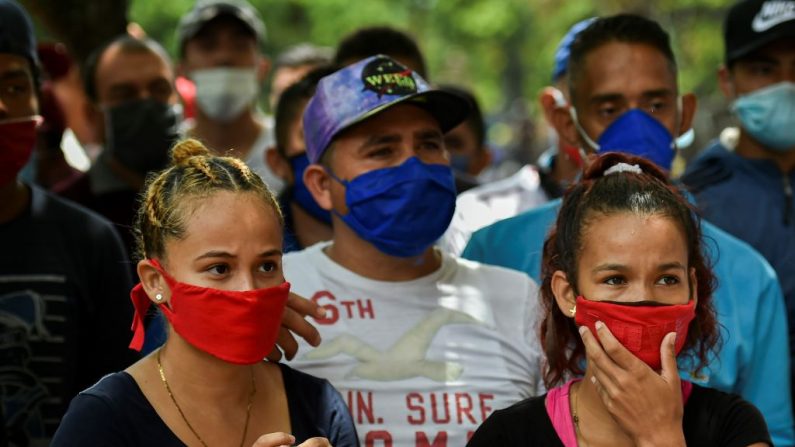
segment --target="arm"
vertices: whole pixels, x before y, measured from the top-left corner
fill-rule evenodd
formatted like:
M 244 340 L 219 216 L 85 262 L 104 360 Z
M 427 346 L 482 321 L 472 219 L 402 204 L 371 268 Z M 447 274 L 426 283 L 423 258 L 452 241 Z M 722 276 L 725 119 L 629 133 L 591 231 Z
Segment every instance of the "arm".
M 133 310 L 129 295 L 132 285 L 132 280 L 129 265 L 129 259 L 121 239 L 111 225 L 103 223 L 87 230 L 86 235 L 91 238 L 91 244 L 83 248 L 87 261 L 81 274 L 87 291 L 83 308 L 87 312 L 81 312 L 80 337 L 81 346 L 79 352 L 80 359 L 77 383 L 80 389 L 90 386 L 106 374 L 122 370 L 137 360 L 139 356 L 127 347 L 131 338 L 130 325 L 132 321 Z
M 757 407 L 766 420 L 774 445 L 789 446 L 795 445 L 795 430 L 793 426 L 789 359 L 790 351 L 787 334 L 788 328 L 783 296 L 778 283 L 774 277 L 765 281 L 765 285 L 760 288 L 762 295 L 754 323 L 752 356 L 748 365 L 744 365 L 742 379 L 735 391 Z

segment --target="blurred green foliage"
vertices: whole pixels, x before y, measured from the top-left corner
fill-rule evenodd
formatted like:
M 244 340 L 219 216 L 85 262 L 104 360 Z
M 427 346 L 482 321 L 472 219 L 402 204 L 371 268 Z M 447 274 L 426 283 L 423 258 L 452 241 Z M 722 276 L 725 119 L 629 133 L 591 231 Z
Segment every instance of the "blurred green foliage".
M 702 100 L 712 97 L 718 98 L 715 72 L 722 58 L 721 22 L 726 11 L 726 0 L 658 0 L 653 2 L 641 0 L 371 0 L 363 1 L 333 0 L 250 0 L 264 17 L 268 31 L 265 52 L 273 57 L 290 45 L 305 41 L 332 47 L 345 35 L 361 26 L 385 24 L 407 30 L 417 38 L 426 56 L 433 81 L 459 84 L 472 88 L 480 99 L 486 112 L 492 116 L 503 115 L 516 108 L 517 100 L 522 103 L 520 109 L 535 117 L 536 95 L 549 81 L 555 47 L 570 26 L 580 20 L 595 15 L 609 15 L 624 11 L 637 12 L 657 20 L 671 33 L 680 68 L 680 84 L 683 91 L 695 91 Z M 140 24 L 150 36 L 162 42 L 176 56 L 175 30 L 180 16 L 191 8 L 194 0 L 130 0 L 129 19 Z M 721 100 L 701 101 L 722 106 Z
M 656 19 L 672 34 L 681 69 L 680 78 L 684 90 L 694 90 L 703 95 L 715 93 L 715 70 L 720 62 L 722 51 L 720 28 L 726 5 L 723 0 L 667 0 L 654 2 L 609 0 L 598 1 L 590 0 L 567 1 L 553 0 L 372 0 L 353 2 L 346 0 L 249 0 L 264 16 L 268 31 L 267 53 L 272 56 L 292 44 L 307 41 L 321 45 L 334 46 L 340 38 L 359 27 L 376 24 L 386 24 L 407 30 L 417 38 L 426 54 L 434 81 L 460 83 L 474 88 L 488 111 L 496 112 L 510 101 L 504 95 L 504 71 L 509 59 L 518 57 L 524 77 L 521 81 L 523 98 L 532 98 L 540 88 L 548 83 L 555 47 L 570 25 L 586 17 L 628 11 L 639 12 Z M 137 22 L 153 37 L 162 42 L 175 55 L 175 29 L 180 16 L 193 6 L 193 0 L 131 0 L 129 19 Z M 517 33 L 522 33 L 521 43 L 508 44 Z

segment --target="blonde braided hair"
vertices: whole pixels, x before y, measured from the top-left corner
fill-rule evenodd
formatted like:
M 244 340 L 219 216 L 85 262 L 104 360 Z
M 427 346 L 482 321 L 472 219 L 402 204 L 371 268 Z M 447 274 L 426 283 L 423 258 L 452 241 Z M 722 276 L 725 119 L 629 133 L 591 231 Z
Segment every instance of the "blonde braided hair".
M 175 144 L 171 151 L 171 166 L 163 171 L 149 175 L 141 199 L 133 229 L 136 240 L 138 259 L 164 258 L 165 241 L 169 238 L 183 238 L 185 230 L 185 210 L 193 198 L 207 197 L 218 191 L 227 191 L 253 193 L 275 211 L 281 224 L 283 219 L 279 206 L 273 194 L 258 175 L 253 172 L 240 158 L 214 156 L 202 143 L 194 139 L 186 139 Z

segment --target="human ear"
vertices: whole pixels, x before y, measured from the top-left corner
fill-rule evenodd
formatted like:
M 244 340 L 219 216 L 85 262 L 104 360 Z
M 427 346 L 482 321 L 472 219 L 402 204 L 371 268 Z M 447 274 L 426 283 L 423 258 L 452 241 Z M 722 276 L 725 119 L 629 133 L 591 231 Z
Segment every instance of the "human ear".
M 97 140 L 96 141 L 105 142 L 105 122 L 104 115 L 97 105 L 87 99 L 83 106 L 83 114 L 92 131 L 94 136 Z
M 549 125 L 553 125 L 553 114 L 556 107 L 556 103 L 554 89 L 556 88 L 549 86 L 543 88 L 538 98 L 539 102 L 544 113 L 545 120 Z
M 331 179 L 329 174 L 324 167 L 318 164 L 310 164 L 304 172 L 303 177 L 304 183 L 318 205 L 325 210 L 332 210 L 331 190 L 330 185 Z
M 722 64 L 718 70 L 718 83 L 719 87 L 723 94 L 726 99 L 731 100 L 735 99 L 735 90 L 733 81 L 731 73 L 727 66 Z
M 562 313 L 567 317 L 574 318 L 576 310 L 576 298 L 573 286 L 569 281 L 565 272 L 558 270 L 553 273 L 551 284 L 551 288 L 557 304 Z
M 168 303 L 170 301 L 171 291 L 161 273 L 149 260 L 140 260 L 137 265 L 137 272 L 144 290 L 151 301 L 156 304 Z
M 691 267 L 689 270 L 689 281 L 690 285 L 691 299 L 698 301 L 698 284 L 695 267 Z
M 559 137 L 564 143 L 574 147 L 581 147 L 579 136 L 576 126 L 569 110 L 571 106 L 562 107 L 556 106 L 551 113 L 551 125 L 553 126 Z
M 697 97 L 692 93 L 687 93 L 681 97 L 680 124 L 678 131 L 678 135 L 682 135 L 687 131 L 692 128 L 693 121 L 697 107 Z
M 271 60 L 266 56 L 262 55 L 259 57 L 259 61 L 257 65 L 257 78 L 260 83 L 264 82 L 268 75 L 270 71 L 271 67 Z
M 280 178 L 286 181 L 288 184 L 293 183 L 293 173 L 290 164 L 278 151 L 274 145 L 266 149 L 265 158 L 266 163 L 274 173 Z

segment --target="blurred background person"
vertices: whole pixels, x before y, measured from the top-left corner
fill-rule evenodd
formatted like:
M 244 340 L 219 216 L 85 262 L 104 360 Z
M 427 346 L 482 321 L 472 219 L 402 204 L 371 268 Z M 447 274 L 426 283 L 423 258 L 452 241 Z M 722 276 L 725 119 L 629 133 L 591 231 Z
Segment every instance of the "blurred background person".
M 270 169 L 265 162 L 265 150 L 273 144 L 273 128 L 259 108 L 257 102 L 270 68 L 270 60 L 260 51 L 265 39 L 265 26 L 258 11 L 244 0 L 198 0 L 193 8 L 180 19 L 178 30 L 179 72 L 195 84 L 195 101 L 196 107 L 194 119 L 186 124 L 185 134 L 202 141 L 217 154 L 234 156 L 243 160 L 275 191 L 280 191 L 284 184 Z

